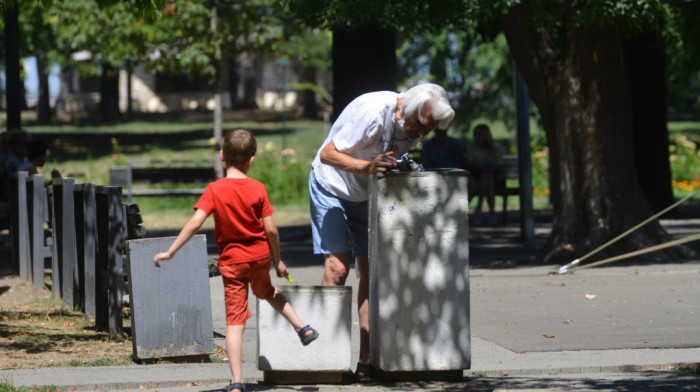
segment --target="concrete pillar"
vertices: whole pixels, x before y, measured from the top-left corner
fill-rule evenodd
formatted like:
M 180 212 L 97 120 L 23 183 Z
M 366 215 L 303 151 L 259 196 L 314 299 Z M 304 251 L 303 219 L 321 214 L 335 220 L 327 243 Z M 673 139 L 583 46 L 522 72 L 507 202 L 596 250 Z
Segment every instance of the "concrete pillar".
M 351 370 L 351 346 L 352 288 L 344 286 L 327 287 L 321 286 L 283 286 L 278 288 L 303 321 L 318 331 L 320 337 L 307 346 L 303 346 L 297 334 L 289 322 L 265 301 L 257 300 L 258 316 L 257 320 L 258 342 L 257 350 L 258 356 L 258 369 L 265 371 L 265 381 L 274 383 L 321 382 L 341 382 L 343 373 Z
M 374 176 L 370 181 L 369 243 L 370 247 L 370 351 L 372 367 L 380 372 L 451 372 L 461 378 L 462 370 L 470 368 L 469 274 L 467 172 L 459 170 L 418 172 L 391 172 Z

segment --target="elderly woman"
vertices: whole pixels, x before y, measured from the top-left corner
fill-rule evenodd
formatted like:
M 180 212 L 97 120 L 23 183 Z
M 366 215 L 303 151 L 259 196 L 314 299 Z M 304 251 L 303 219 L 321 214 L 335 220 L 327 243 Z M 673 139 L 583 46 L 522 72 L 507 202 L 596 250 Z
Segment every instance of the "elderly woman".
M 314 253 L 324 255 L 325 268 L 322 284 L 329 286 L 344 285 L 348 275 L 351 253 L 355 256 L 360 276 L 358 294 L 358 312 L 360 328 L 360 352 L 356 375 L 362 381 L 368 379 L 369 349 L 369 311 L 368 218 L 368 176 L 396 166 L 399 157 L 417 144 L 419 140 L 436 128 L 446 129 L 455 114 L 449 103 L 446 92 L 442 87 L 435 84 L 426 83 L 415 86 L 404 93 L 385 91 L 363 94 L 351 102 L 342 112 L 331 128 L 330 134 L 319 150 L 313 162 L 309 180 L 310 200 Z

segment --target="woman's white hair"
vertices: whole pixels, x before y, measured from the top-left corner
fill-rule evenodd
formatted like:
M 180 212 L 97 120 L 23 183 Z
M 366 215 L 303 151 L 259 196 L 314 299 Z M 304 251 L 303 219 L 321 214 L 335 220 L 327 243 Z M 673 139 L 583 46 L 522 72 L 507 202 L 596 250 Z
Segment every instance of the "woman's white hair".
M 403 94 L 402 109 L 404 115 L 409 116 L 417 111 L 419 120 L 422 118 L 424 108 L 426 103 L 429 105 L 432 118 L 440 122 L 438 128 L 446 130 L 456 114 L 450 105 L 447 94 L 444 88 L 436 84 L 430 83 L 425 83 L 414 86 Z

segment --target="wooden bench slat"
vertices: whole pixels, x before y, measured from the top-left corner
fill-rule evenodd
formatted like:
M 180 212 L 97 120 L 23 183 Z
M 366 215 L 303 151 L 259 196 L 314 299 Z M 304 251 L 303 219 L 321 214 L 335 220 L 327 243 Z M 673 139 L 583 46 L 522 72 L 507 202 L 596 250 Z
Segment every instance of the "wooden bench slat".
M 148 189 L 133 189 L 133 184 L 139 183 L 148 184 L 207 184 L 217 180 L 216 171 L 211 161 L 199 160 L 130 160 L 127 166 L 118 166 L 110 167 L 110 184 L 124 186 L 123 195 L 131 200 L 132 196 L 199 196 L 204 192 L 204 188 Z M 205 163 L 210 166 L 181 166 Z

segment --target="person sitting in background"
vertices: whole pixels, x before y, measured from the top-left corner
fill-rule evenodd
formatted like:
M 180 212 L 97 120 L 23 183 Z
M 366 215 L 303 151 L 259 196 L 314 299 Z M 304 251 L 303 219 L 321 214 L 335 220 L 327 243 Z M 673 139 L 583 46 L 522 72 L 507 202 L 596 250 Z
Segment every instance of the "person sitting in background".
M 29 143 L 27 147 L 27 161 L 24 162 L 19 166 L 18 171 L 27 171 L 29 175 L 38 174 L 38 168 L 43 167 L 47 159 L 48 147 L 43 141 L 36 140 Z M 51 173 L 51 178 L 60 178 L 60 173 L 54 169 Z
M 494 142 L 492 135 L 489 128 L 486 124 L 478 124 L 473 131 L 473 141 L 467 150 L 467 168 L 470 172 L 469 183 L 468 189 L 470 202 L 475 196 L 479 197 L 472 222 L 472 225 L 477 226 L 483 224 L 482 207 L 484 199 L 486 199 L 489 211 L 486 221 L 486 225 L 493 226 L 497 224 L 497 218 L 494 211 L 495 205 L 495 190 L 498 171 L 502 162 L 504 151 L 503 147 L 499 144 Z
M 30 140 L 29 134 L 26 131 L 18 129 L 14 129 L 7 132 L 6 138 L 7 154 L 3 156 L 2 167 L 2 175 L 8 178 L 10 174 L 17 171 L 24 161 L 27 155 L 27 147 Z
M 7 132 L 4 136 L 4 142 L 6 149 L 0 157 L 0 230 L 9 227 L 10 213 L 10 180 L 12 173 L 16 172 L 23 162 L 26 157 L 27 151 L 27 144 L 29 140 L 29 135 L 26 131 L 18 129 L 14 129 Z
M 420 158 L 425 169 L 448 168 L 459 168 L 463 166 L 465 150 L 461 142 L 457 139 L 446 135 L 448 130 L 439 128 L 434 131 L 434 136 L 429 140 L 424 143 L 421 149 Z

